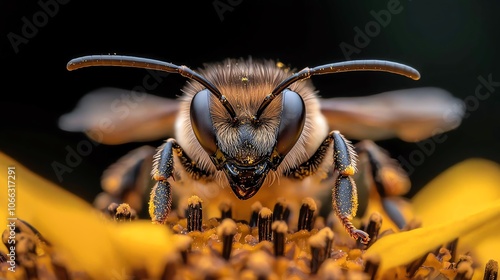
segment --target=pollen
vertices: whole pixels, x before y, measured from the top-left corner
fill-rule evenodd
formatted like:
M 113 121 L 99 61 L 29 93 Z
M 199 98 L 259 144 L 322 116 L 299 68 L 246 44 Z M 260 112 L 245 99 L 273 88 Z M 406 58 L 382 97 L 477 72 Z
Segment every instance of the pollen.
M 159 181 L 166 180 L 167 178 L 163 176 L 161 176 L 157 171 L 155 174 L 154 172 L 153 178 L 155 181 Z
M 354 167 L 355 166 L 349 165 L 345 167 L 345 169 L 341 171 L 342 175 L 351 176 L 355 174 L 356 171 Z
M 286 74 L 287 73 L 290 71 L 290 67 L 288 67 L 283 63 L 278 61 L 277 63 L 276 61 L 276 67 L 283 70 Z
M 252 157 L 248 156 L 247 157 L 245 161 L 249 164 L 253 164 L 254 163 L 254 159 Z

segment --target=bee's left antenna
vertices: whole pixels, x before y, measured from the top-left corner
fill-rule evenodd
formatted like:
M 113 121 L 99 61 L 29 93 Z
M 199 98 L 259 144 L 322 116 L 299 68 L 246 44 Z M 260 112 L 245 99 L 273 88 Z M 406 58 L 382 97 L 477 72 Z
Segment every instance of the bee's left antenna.
M 70 71 L 86 67 L 99 66 L 109 66 L 128 67 L 154 70 L 172 73 L 177 73 L 183 76 L 198 82 L 207 88 L 210 92 L 216 96 L 228 112 L 233 120 L 236 120 L 236 114 L 230 103 L 227 100 L 214 85 L 205 78 L 186 66 L 180 66 L 162 61 L 132 56 L 114 55 L 92 55 L 75 58 L 71 60 L 67 63 L 67 69 Z

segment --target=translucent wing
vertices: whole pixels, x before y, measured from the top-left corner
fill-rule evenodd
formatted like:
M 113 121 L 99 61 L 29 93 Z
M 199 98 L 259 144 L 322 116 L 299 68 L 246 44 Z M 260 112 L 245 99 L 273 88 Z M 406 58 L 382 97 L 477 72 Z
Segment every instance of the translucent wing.
M 443 89 L 432 87 L 422 87 L 420 88 L 398 90 L 386 92 L 369 96 L 359 97 L 326 98 L 321 100 L 321 109 L 327 120 L 331 130 L 338 130 L 348 138 L 360 140 L 364 139 L 379 140 L 387 139 L 396 137 L 409 142 L 416 142 L 437 134 L 454 129 L 459 126 L 463 118 L 465 106 L 462 101 Z
M 76 132 L 84 132 L 92 139 L 101 143 L 108 144 L 118 144 L 130 142 L 138 142 L 158 140 L 167 136 L 174 136 L 174 124 L 179 108 L 179 101 L 140 92 L 133 92 L 129 90 L 114 88 L 100 88 L 87 94 L 79 101 L 74 110 L 60 117 L 59 122 L 59 126 L 62 130 Z

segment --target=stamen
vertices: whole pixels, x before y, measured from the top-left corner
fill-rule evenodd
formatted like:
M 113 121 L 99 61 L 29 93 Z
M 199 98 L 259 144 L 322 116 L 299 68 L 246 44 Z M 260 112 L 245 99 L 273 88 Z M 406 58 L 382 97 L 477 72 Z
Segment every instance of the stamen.
M 312 228 L 314 214 L 317 209 L 317 207 L 316 203 L 313 198 L 307 197 L 309 198 L 304 198 L 302 201 L 302 205 L 300 209 L 298 223 L 298 230 L 306 230 L 310 231 Z
M 186 212 L 187 218 L 187 228 L 188 232 L 197 231 L 201 231 L 202 229 L 202 200 L 198 196 L 194 195 L 188 199 L 188 207 Z
M 201 255 L 197 260 L 194 267 L 191 275 L 193 275 L 192 279 L 197 279 L 212 280 L 221 279 L 222 267 L 223 263 L 220 263 L 222 260 L 213 257 L 209 255 Z M 188 276 L 183 278 L 189 278 Z
M 259 213 L 262 208 L 262 204 L 258 201 L 256 201 L 256 202 L 252 204 L 251 209 L 252 211 L 251 216 L 249 221 L 249 225 L 251 228 L 257 226 L 258 216 L 259 218 Z
M 334 234 L 330 228 L 326 227 L 318 231 L 318 233 L 309 237 L 308 241 L 311 251 L 311 256 L 310 269 L 312 274 L 317 274 L 318 270 L 327 257 L 329 258 L 332 246 Z
M 370 276 L 370 280 L 372 280 L 376 279 L 376 275 L 379 267 L 380 265 L 380 259 L 378 255 L 372 255 L 370 256 L 364 257 L 365 263 L 364 272 Z
M 191 246 L 193 242 L 193 238 L 191 236 L 187 235 L 180 234 L 176 234 L 173 236 L 174 240 L 173 244 L 175 244 L 177 250 L 180 254 L 182 258 L 183 263 L 187 265 L 188 259 L 188 253 L 190 252 Z
M 119 205 L 118 203 L 114 202 L 113 202 L 109 204 L 107 208 L 107 213 L 110 214 L 108 215 L 114 219 L 115 215 L 116 215 L 116 211 Z
M 72 279 L 72 278 L 67 268 L 64 264 L 63 258 L 62 258 L 60 254 L 53 252 L 51 255 L 51 262 L 54 272 L 56 279 L 60 279 L 67 280 Z
M 451 257 L 450 262 L 454 262 L 456 258 L 456 254 L 458 243 L 458 238 L 455 239 L 447 244 L 446 247 L 449 251 L 451 255 Z
M 235 235 L 237 232 L 237 226 L 235 222 L 230 218 L 225 218 L 217 228 L 217 235 L 221 236 L 223 245 L 222 252 L 222 257 L 227 260 L 229 260 L 231 253 L 233 243 L 233 239 Z
M 167 257 L 163 272 L 160 279 L 165 280 L 172 280 L 177 279 L 176 277 L 178 272 L 179 272 L 181 265 L 181 261 L 179 260 L 179 256 L 175 254 L 171 254 L 166 256 Z
M 221 220 L 228 218 L 232 218 L 232 206 L 230 201 L 224 201 L 219 204 L 219 209 L 221 213 Z
M 142 267 L 140 268 L 133 268 L 131 269 L 131 273 L 130 278 L 135 279 L 150 279 L 150 277 L 148 277 L 148 273 L 149 274 L 146 268 Z
M 341 267 L 338 264 L 334 259 L 331 259 L 327 258 L 320 267 L 317 273 L 318 277 L 318 279 L 333 279 L 331 280 L 338 279 L 346 279 Z
M 437 259 L 444 263 L 452 261 L 452 256 L 450 250 L 446 248 L 442 247 L 439 250 L 438 254 L 436 255 Z
M 285 244 L 286 234 L 288 230 L 288 226 L 287 226 L 286 222 L 279 220 L 278 221 L 274 221 L 272 224 L 272 228 L 274 236 L 273 240 L 274 246 L 274 252 L 275 256 L 284 256 Z
M 273 213 L 269 208 L 265 207 L 264 207 L 260 210 L 259 214 L 258 223 L 257 221 L 258 227 L 258 232 L 259 242 L 266 240 L 267 241 L 272 241 L 272 223 Z
M 464 258 L 461 258 L 459 262 L 457 264 L 457 274 L 455 278 L 455 280 L 468 280 L 472 279 L 474 273 L 474 269 L 472 265 L 472 260 L 469 255 Z
M 36 237 L 31 230 L 27 230 L 27 228 L 20 223 L 16 223 L 16 231 L 20 226 L 21 228 L 20 232 L 16 233 L 15 238 L 15 257 L 15 261 L 17 265 L 21 266 L 25 269 L 26 275 L 26 279 L 40 279 L 37 273 L 36 264 L 37 253 L 36 252 Z M 4 231 L 4 233 L 2 236 L 2 240 L 4 244 L 7 248 L 10 248 L 11 244 L 9 244 L 9 234 L 4 234 L 8 231 Z
M 406 268 L 406 272 L 408 277 L 411 279 L 413 278 L 415 274 L 422 265 L 423 265 L 427 258 L 428 254 L 428 253 L 410 263 Z
M 261 280 L 268 279 L 272 272 L 272 268 L 273 260 L 270 255 L 262 251 L 256 251 L 250 255 L 247 264 L 248 269 L 250 269 L 256 277 L 256 279 Z
M 366 245 L 366 249 L 370 246 L 377 240 L 381 226 L 382 226 L 382 219 L 383 221 L 382 215 L 378 212 L 373 212 L 370 217 L 369 222 L 365 228 L 365 232 L 370 236 L 370 239 Z M 358 240 L 359 243 L 361 243 L 361 240 Z
M 484 278 L 482 279 L 487 280 L 494 280 L 498 279 L 498 262 L 492 259 L 488 261 L 485 267 Z
M 117 221 L 121 222 L 126 221 L 131 221 L 136 219 L 137 217 L 136 211 L 130 207 L 131 206 L 127 203 L 122 203 L 117 206 L 117 207 L 115 211 L 114 219 Z
M 290 214 L 290 209 L 286 202 L 285 198 L 281 197 L 277 199 L 277 203 L 274 205 L 273 214 L 273 221 L 281 220 L 287 222 Z

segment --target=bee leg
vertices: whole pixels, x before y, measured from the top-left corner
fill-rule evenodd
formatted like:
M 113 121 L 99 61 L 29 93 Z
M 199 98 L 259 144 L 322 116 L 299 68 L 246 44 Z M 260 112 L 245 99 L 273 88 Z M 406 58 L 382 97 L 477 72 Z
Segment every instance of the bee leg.
M 355 150 L 359 157 L 366 156 L 367 161 L 372 179 L 377 191 L 381 197 L 405 195 L 410 189 L 411 183 L 408 175 L 395 159 L 390 157 L 388 152 L 370 140 L 363 140 L 355 144 Z
M 356 214 L 358 205 L 357 189 L 354 181 L 352 177 L 356 171 L 356 154 L 351 144 L 337 131 L 331 131 L 317 150 L 313 156 L 299 166 L 286 172 L 284 175 L 290 177 L 298 179 L 302 179 L 315 173 L 323 161 L 329 146 L 333 143 L 334 166 L 338 174 L 332 193 L 332 197 L 333 209 L 347 231 L 354 239 L 361 239 L 361 243 L 368 243 L 370 239 L 367 233 L 361 230 L 355 228 L 351 221 Z
M 171 186 L 168 180 L 173 175 L 174 165 L 173 146 L 176 140 L 172 139 L 168 139 L 164 144 L 159 147 L 155 156 L 152 172 L 153 179 L 157 181 L 150 194 L 149 207 L 149 213 L 153 223 L 160 224 L 164 224 L 170 212 L 172 203 L 172 195 Z
M 355 183 L 352 177 L 356 171 L 356 154 L 351 144 L 337 131 L 332 131 L 327 138 L 333 140 L 333 153 L 335 170 L 339 173 L 335 183 L 332 194 L 332 202 L 335 213 L 342 223 L 348 234 L 353 238 L 357 240 L 360 239 L 361 243 L 367 244 L 370 240 L 369 235 L 365 232 L 356 228 L 351 221 L 356 215 L 358 204 L 357 191 Z
M 364 174 L 365 177 L 355 178 L 358 183 L 358 192 L 365 192 L 364 201 L 360 201 L 360 205 L 362 209 L 367 207 L 370 197 L 369 192 L 376 192 L 388 217 L 401 229 L 407 226 L 410 222 L 412 217 L 408 210 L 403 208 L 401 204 L 395 204 L 393 200 L 400 201 L 399 197 L 408 193 L 411 187 L 411 182 L 408 175 L 400 165 L 398 161 L 390 157 L 388 152 L 370 140 L 363 140 L 355 144 L 355 149 L 359 158 L 359 171 L 357 174 Z
M 208 172 L 198 168 L 194 162 L 187 155 L 175 139 L 169 137 L 157 150 L 153 164 L 152 173 L 153 179 L 157 181 L 150 194 L 149 207 L 149 213 L 153 223 L 160 224 L 165 224 L 171 209 L 172 203 L 172 192 L 170 183 L 168 181 L 174 175 L 174 155 L 177 156 L 186 171 L 196 180 L 213 175 Z

